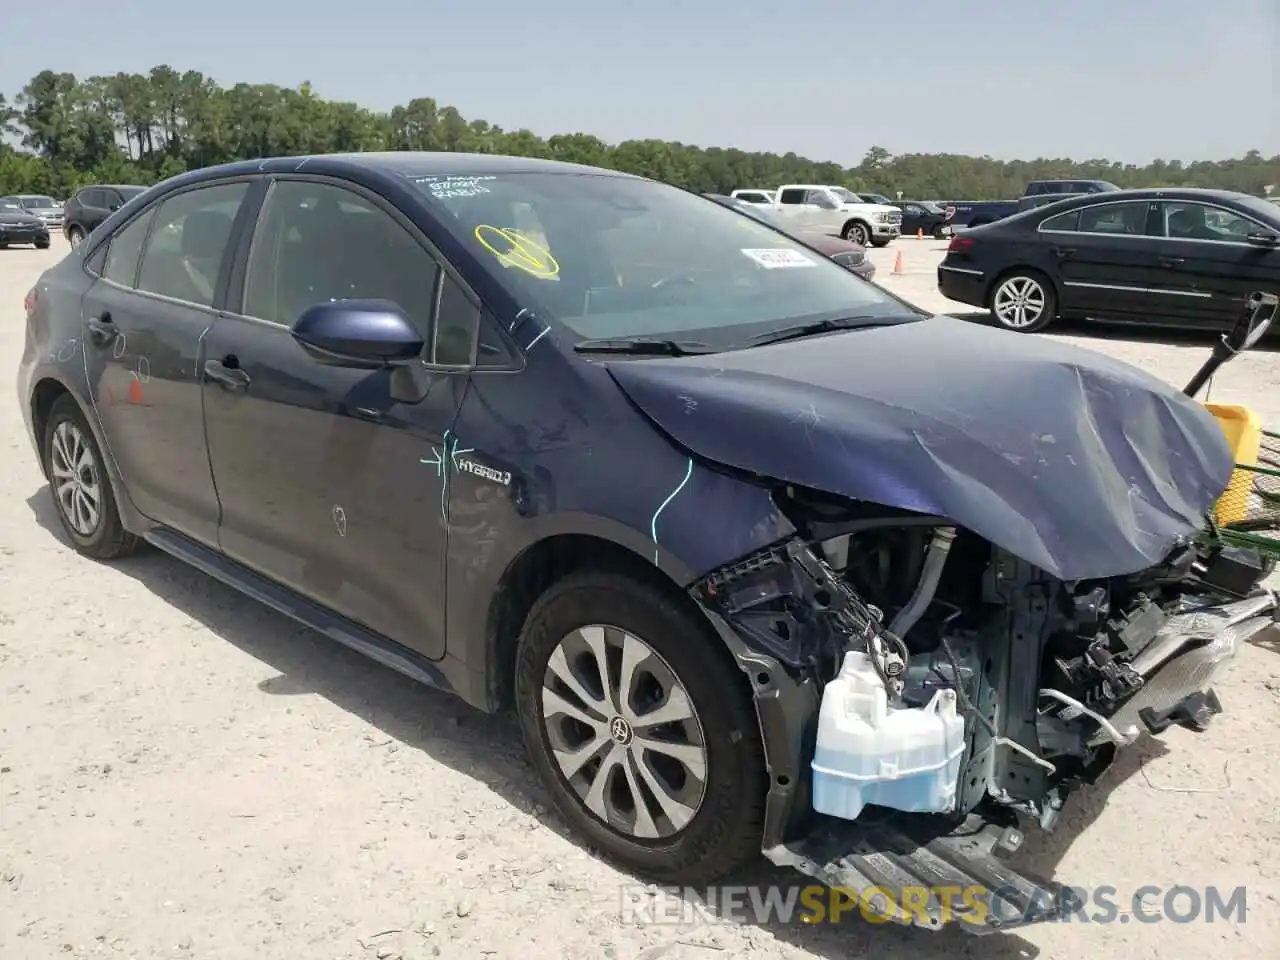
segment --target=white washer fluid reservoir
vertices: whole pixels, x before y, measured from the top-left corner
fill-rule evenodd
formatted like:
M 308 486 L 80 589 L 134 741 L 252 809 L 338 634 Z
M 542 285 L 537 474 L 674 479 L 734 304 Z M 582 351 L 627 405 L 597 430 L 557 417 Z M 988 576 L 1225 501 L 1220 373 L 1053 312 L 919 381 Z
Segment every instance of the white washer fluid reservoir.
M 850 820 L 857 819 L 866 803 L 909 812 L 948 812 L 954 807 L 961 758 L 965 745 L 965 722 L 957 712 L 957 696 L 953 689 L 938 690 L 925 707 L 890 708 L 886 689 L 865 652 L 847 652 L 838 676 L 826 686 L 822 697 L 812 772 L 812 805 L 817 812 Z

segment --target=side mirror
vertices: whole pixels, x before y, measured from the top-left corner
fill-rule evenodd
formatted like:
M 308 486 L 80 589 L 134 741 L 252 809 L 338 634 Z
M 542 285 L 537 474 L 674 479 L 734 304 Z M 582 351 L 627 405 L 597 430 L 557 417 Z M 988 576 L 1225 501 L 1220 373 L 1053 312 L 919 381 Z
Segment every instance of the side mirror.
M 1280 300 L 1276 295 L 1262 292 L 1256 292 L 1249 297 L 1246 306 L 1237 322 L 1224 338 L 1228 346 L 1236 352 L 1252 348 L 1265 334 L 1275 318 Z
M 369 299 L 329 301 L 316 304 L 304 311 L 292 328 L 292 336 L 312 358 L 323 364 L 364 369 L 376 369 L 406 365 L 418 359 L 424 348 L 423 338 L 412 322 L 398 305 L 388 300 Z
M 1270 231 L 1264 230 L 1260 230 L 1249 233 L 1245 238 L 1248 243 L 1255 246 L 1270 248 L 1280 246 L 1280 234 Z

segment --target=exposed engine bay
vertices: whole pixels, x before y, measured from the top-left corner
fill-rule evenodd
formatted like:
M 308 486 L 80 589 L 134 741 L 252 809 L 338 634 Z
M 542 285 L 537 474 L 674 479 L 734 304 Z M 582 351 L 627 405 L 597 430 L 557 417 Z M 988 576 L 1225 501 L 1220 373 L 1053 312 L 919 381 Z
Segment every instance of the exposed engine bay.
M 1120 748 L 1144 733 L 1158 734 L 1174 724 L 1202 731 L 1222 708 L 1211 686 L 1243 642 L 1276 620 L 1276 597 L 1259 585 L 1270 571 L 1255 552 L 1184 541 L 1160 565 L 1130 576 L 1063 582 L 950 522 L 788 486 L 777 499 L 801 535 L 711 574 L 693 591 L 706 610 L 738 638 L 735 654 L 752 681 L 772 780 L 764 840 L 765 855 L 832 884 L 854 888 L 950 873 L 956 881 L 1003 887 L 1018 902 L 1053 886 L 1012 874 L 994 858 L 994 849 L 1017 847 L 1019 814 L 1051 830 L 1071 788 L 1097 780 Z M 948 783 L 897 807 L 877 799 L 850 820 L 814 814 L 811 769 L 820 724 L 836 706 L 825 701 L 854 660 L 871 665 L 859 687 L 879 698 L 879 720 L 851 722 L 872 750 L 891 737 L 885 718 L 900 720 L 916 764 L 937 729 L 940 695 L 963 719 L 963 747 L 947 765 L 932 765 Z M 905 759 L 855 756 L 846 759 L 880 775 L 850 772 L 850 781 L 874 787 L 904 781 Z M 1051 891 L 1041 905 L 1046 916 L 1064 908 Z M 1027 903 L 1016 903 L 1018 922 L 1033 922 Z

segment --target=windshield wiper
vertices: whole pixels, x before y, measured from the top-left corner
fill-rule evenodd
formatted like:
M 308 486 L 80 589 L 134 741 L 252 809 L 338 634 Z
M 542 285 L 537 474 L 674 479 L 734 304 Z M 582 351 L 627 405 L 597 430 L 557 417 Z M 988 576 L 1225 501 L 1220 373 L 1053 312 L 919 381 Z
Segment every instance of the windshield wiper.
M 711 353 L 716 352 L 709 345 L 701 341 L 646 338 L 603 338 L 583 340 L 574 346 L 575 352 L 600 353 L 615 353 L 672 356 L 681 356 Z
M 890 324 L 896 322 L 893 318 L 863 315 L 831 318 L 785 327 L 760 335 L 749 340 L 748 344 L 754 346 L 781 342 L 822 333 Z

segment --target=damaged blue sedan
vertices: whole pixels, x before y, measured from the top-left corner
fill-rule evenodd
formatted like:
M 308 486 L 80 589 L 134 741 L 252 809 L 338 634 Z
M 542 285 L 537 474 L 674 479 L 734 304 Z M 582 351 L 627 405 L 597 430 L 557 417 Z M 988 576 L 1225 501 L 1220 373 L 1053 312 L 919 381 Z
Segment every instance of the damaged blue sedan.
M 538 160 L 455 154 L 394 153 L 271 159 L 196 170 L 144 192 L 115 213 L 29 292 L 18 398 L 66 535 L 82 554 L 109 561 L 149 544 L 395 669 L 490 712 L 512 706 L 545 789 L 582 838 L 628 869 L 662 882 L 704 883 L 762 855 L 851 892 L 915 885 L 986 890 L 970 915 L 934 898 L 905 919 L 929 927 L 968 916 L 975 932 L 1049 918 L 1070 907 L 1063 887 L 1019 873 L 1000 858 L 1019 843 L 1019 815 L 1050 830 L 1070 790 L 1093 781 L 1134 737 L 1179 725 L 1202 730 L 1222 707 L 1212 689 L 1242 643 L 1277 617 L 1259 557 L 1205 544 L 1199 536 L 1233 469 L 1221 429 L 1201 406 L 1140 370 L 1060 343 L 929 317 L 776 230 L 697 195 L 632 175 Z

